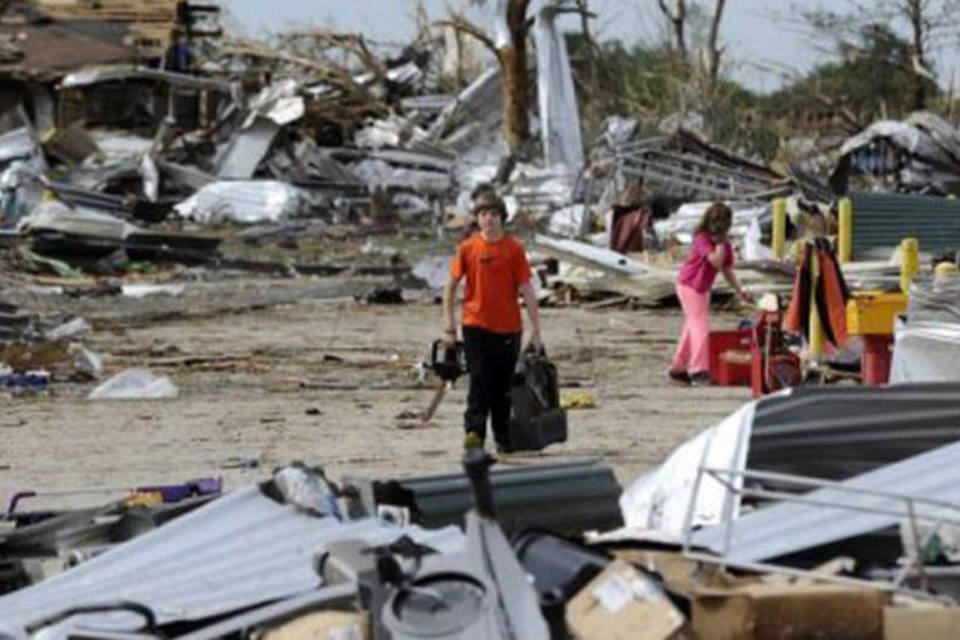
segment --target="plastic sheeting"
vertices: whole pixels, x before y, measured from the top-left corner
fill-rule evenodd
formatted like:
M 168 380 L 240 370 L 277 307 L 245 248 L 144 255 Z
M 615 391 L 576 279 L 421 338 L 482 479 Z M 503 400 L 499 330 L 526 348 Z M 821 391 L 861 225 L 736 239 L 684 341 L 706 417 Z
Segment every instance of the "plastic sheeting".
M 178 395 L 178 389 L 167 376 L 157 376 L 144 369 L 128 369 L 116 375 L 92 391 L 89 396 L 89 400 L 136 400 L 159 399 L 175 399 Z
M 938 116 L 928 112 L 916 112 L 911 114 L 903 121 L 881 120 L 872 124 L 861 132 L 846 141 L 840 149 L 840 154 L 845 155 L 868 145 L 877 139 L 883 138 L 913 155 L 945 164 L 960 162 L 960 133 L 947 122 Z
M 395 166 L 381 159 L 369 158 L 351 166 L 352 173 L 359 179 L 372 186 L 408 188 L 420 193 L 442 193 L 449 189 L 451 184 L 451 177 L 447 172 L 421 170 L 399 166 Z
M 679 447 L 658 469 L 639 478 L 621 495 L 620 504 L 626 526 L 622 531 L 610 535 L 624 537 L 641 532 L 648 538 L 680 543 L 687 528 L 687 516 L 691 513 L 690 526 L 717 524 L 736 516 L 740 499 L 714 478 L 704 475 L 697 488 L 698 472 L 701 466 L 716 468 L 744 470 L 756 403 L 750 402 L 732 415 Z M 695 493 L 696 503 L 690 506 Z
M 912 284 L 909 292 L 908 309 L 908 316 L 912 322 L 939 322 L 960 324 L 960 278 L 948 276 L 928 281 L 917 280 Z
M 691 242 L 695 228 L 712 202 L 694 202 L 682 205 L 673 215 L 666 219 L 655 222 L 654 227 L 658 237 L 665 238 L 672 235 L 683 242 Z M 756 220 L 758 226 L 760 221 L 770 215 L 770 207 L 766 205 L 758 206 L 754 203 L 739 201 L 727 201 L 733 212 L 733 219 L 730 235 L 737 239 L 746 236 L 750 233 L 750 228 Z M 760 252 L 760 248 L 755 248 L 755 252 Z
M 160 175 L 155 160 L 149 154 L 145 154 L 142 158 L 138 169 L 143 181 L 143 193 L 145 198 L 151 202 L 157 202 L 159 197 L 160 179 Z
M 370 122 L 367 126 L 357 131 L 354 136 L 354 141 L 357 147 L 370 149 L 395 148 L 400 146 L 405 131 L 410 126 L 398 116 L 392 114 L 387 118 Z
M 908 323 L 900 323 L 895 332 L 895 344 L 889 379 L 889 383 L 947 382 L 960 381 L 960 324 L 941 322 L 916 322 L 912 320 Z
M 960 381 L 960 312 L 960 278 L 949 276 L 928 281 L 917 281 L 910 287 L 907 322 L 898 321 L 895 326 L 895 344 L 889 379 L 889 383 L 930 382 L 945 382 Z
M 584 164 L 583 147 L 580 130 L 580 121 L 570 62 L 564 37 L 555 23 L 558 5 L 551 4 L 538 11 L 535 26 L 535 34 L 537 55 L 539 108 L 546 166 L 565 165 L 578 171 Z
M 882 120 L 873 123 L 863 131 L 847 140 L 840 149 L 840 154 L 845 155 L 855 150 L 868 145 L 877 139 L 882 138 L 888 139 L 895 145 L 913 154 L 933 158 L 943 159 L 939 150 L 932 140 L 916 127 L 903 122 L 887 120 Z
M 260 117 L 266 118 L 280 126 L 292 123 L 302 118 L 305 112 L 305 101 L 299 94 L 300 86 L 296 79 L 289 78 L 270 85 L 262 90 L 259 94 L 252 99 L 249 106 L 250 113 L 243 127 L 249 127 Z
M 438 293 L 442 290 L 448 279 L 449 267 L 452 258 L 448 255 L 443 256 L 425 257 L 418 262 L 413 268 L 412 272 L 414 276 L 425 282 L 432 292 Z
M 585 204 L 574 204 L 556 211 L 551 216 L 549 222 L 548 231 L 553 234 L 562 236 L 575 237 L 579 235 L 584 226 L 585 219 L 589 216 L 589 212 Z
M 33 158 L 39 153 L 36 144 L 30 131 L 27 127 L 23 127 L 0 134 L 0 163 L 5 163 L 17 159 L 29 159 Z
M 293 186 L 277 181 L 227 181 L 214 183 L 204 187 L 192 196 L 174 207 L 175 211 L 182 217 L 206 224 L 227 221 L 249 224 L 265 222 L 273 222 L 298 213 L 303 205 L 303 198 L 301 192 Z

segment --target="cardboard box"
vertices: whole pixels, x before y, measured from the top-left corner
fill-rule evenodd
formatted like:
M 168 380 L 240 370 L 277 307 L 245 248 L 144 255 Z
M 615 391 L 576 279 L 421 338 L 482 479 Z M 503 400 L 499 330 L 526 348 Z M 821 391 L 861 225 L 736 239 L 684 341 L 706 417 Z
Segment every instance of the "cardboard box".
M 730 588 L 696 590 L 692 610 L 693 629 L 702 640 L 808 640 L 812 638 L 829 638 L 833 640 L 881 640 L 883 629 L 883 610 L 888 600 L 888 595 L 880 591 L 835 585 L 810 583 L 786 584 L 753 583 Z
M 675 640 L 681 634 L 685 619 L 652 580 L 624 561 L 616 560 L 568 602 L 566 614 L 567 625 L 572 637 L 577 640 Z
M 960 638 L 960 607 L 940 607 L 932 606 L 892 607 L 884 608 L 884 640 L 955 640 Z

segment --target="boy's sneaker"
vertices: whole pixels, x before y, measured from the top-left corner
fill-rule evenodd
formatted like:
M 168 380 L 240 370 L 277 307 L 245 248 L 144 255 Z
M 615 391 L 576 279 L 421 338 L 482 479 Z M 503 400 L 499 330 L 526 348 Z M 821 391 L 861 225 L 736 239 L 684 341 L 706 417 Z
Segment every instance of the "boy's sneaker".
M 690 385 L 694 387 L 703 387 L 711 385 L 711 381 L 709 373 L 705 371 L 701 372 L 694 373 L 690 375 Z
M 464 442 L 464 450 L 475 449 L 483 449 L 484 444 L 483 441 L 477 433 L 473 432 L 468 432 L 465 437 Z
M 691 381 L 690 375 L 685 371 L 681 371 L 669 370 L 668 375 L 670 382 L 680 385 L 689 385 Z

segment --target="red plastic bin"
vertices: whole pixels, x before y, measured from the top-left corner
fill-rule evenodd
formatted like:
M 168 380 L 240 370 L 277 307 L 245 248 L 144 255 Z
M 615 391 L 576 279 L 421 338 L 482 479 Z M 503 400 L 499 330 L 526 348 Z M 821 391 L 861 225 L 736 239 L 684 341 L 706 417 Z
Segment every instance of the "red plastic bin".
M 752 333 L 751 329 L 738 329 L 736 330 L 723 330 L 711 331 L 709 339 L 709 370 L 712 384 L 726 386 L 749 386 L 751 378 L 751 366 L 749 356 L 751 349 Z M 722 358 L 723 353 L 728 352 L 746 352 L 746 357 L 740 353 L 730 354 L 731 358 Z

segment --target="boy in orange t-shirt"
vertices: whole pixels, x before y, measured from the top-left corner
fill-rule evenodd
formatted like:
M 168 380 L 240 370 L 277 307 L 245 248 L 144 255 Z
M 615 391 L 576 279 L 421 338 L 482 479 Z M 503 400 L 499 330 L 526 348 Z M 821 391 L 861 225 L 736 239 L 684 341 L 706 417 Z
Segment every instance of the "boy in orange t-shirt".
M 536 348 L 541 345 L 538 303 L 530 280 L 531 274 L 523 246 L 503 230 L 507 212 L 503 201 L 493 193 L 483 193 L 477 199 L 473 209 L 480 231 L 461 243 L 450 267 L 449 276 L 444 292 L 445 339 L 450 343 L 456 340 L 457 331 L 455 315 L 456 290 L 461 279 L 466 279 L 462 324 L 464 347 L 470 379 L 465 415 L 466 447 L 483 447 L 488 414 L 498 450 L 509 451 L 508 432 L 510 413 L 510 383 L 519 353 L 523 327 L 517 298 L 522 295 L 531 325 L 530 344 Z

